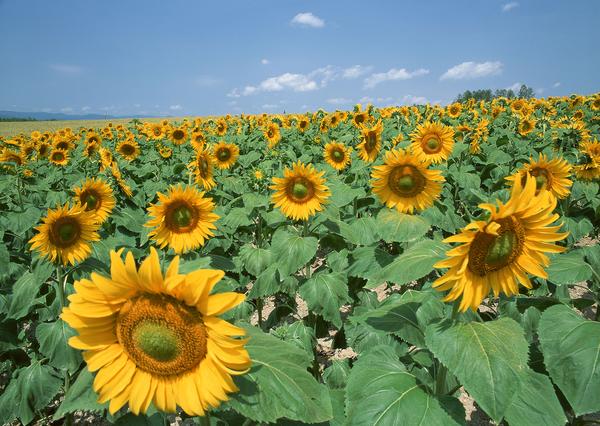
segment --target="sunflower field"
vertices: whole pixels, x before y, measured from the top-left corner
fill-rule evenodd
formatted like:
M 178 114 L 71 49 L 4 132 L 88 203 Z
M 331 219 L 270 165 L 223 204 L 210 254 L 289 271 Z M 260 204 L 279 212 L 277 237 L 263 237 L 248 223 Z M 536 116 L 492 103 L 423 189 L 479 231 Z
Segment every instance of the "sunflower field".
M 354 110 L 280 115 L 247 115 L 145 122 L 22 134 L 0 140 L 0 424 L 235 425 L 464 425 L 471 421 L 473 405 L 490 424 L 527 425 L 597 424 L 600 419 L 600 99 L 599 95 L 541 99 L 496 99 L 492 101 L 379 108 L 357 105 Z

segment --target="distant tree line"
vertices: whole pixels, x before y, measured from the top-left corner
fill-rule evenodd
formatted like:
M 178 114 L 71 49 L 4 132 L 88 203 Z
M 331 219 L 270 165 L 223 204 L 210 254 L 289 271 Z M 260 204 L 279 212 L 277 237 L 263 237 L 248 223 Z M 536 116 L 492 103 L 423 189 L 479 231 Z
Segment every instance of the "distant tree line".
M 0 117 L 0 122 L 23 122 L 34 121 L 38 121 L 37 119 L 30 117 Z
M 502 97 L 511 99 L 516 98 L 523 98 L 527 99 L 535 97 L 535 93 L 533 89 L 523 84 L 516 93 L 511 89 L 496 89 L 495 91 L 491 89 L 467 90 L 457 96 L 455 102 L 463 102 L 472 99 L 479 101 L 483 100 L 486 101 L 490 101 L 495 98 Z

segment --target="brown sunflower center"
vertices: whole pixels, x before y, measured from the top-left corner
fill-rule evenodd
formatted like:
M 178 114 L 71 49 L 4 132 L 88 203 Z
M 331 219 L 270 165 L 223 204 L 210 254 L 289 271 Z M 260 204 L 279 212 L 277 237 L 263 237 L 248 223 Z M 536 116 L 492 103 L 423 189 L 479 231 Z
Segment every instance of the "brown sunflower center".
M 209 173 L 209 166 L 208 162 L 205 158 L 202 158 L 198 159 L 198 168 L 201 176 L 204 178 L 208 177 Z
M 443 146 L 438 136 L 434 135 L 431 135 L 426 138 L 424 143 L 422 145 L 423 150 L 428 154 L 432 154 L 437 153 L 441 150 Z
M 368 153 L 376 148 L 377 140 L 377 135 L 376 131 L 372 130 L 370 130 L 367 134 L 366 136 L 365 149 Z
M 522 129 L 523 131 L 527 131 L 531 130 L 531 123 L 527 121 L 524 121 L 522 124 Z
M 289 188 L 289 192 L 293 200 L 297 202 L 301 202 L 306 201 L 311 198 L 314 191 L 313 186 L 311 182 L 304 178 L 300 178 L 293 181 Z
M 231 156 L 230 150 L 226 148 L 222 148 L 218 150 L 217 156 L 220 161 L 227 161 Z
M 129 156 L 134 154 L 135 152 L 135 148 L 133 145 L 129 144 L 123 144 L 120 150 L 123 155 Z
M 60 162 L 64 160 L 65 158 L 64 154 L 61 152 L 55 152 L 53 153 L 52 154 L 52 160 L 58 162 Z
M 176 201 L 176 202 L 167 207 L 166 218 L 166 225 L 172 232 L 179 233 L 183 233 L 188 232 L 193 229 L 198 221 L 198 213 L 196 209 L 185 201 Z
M 308 123 L 307 121 L 300 121 L 299 126 L 300 128 L 304 128 L 307 127 Z
M 535 168 L 529 171 L 529 173 L 531 176 L 535 177 L 536 185 L 536 194 L 540 191 L 545 189 L 547 190 L 551 188 L 551 177 L 547 169 L 539 168 Z
M 52 244 L 61 248 L 67 248 L 74 244 L 78 239 L 81 233 L 81 228 L 79 222 L 74 217 L 61 217 L 51 226 L 50 239 Z
M 65 141 L 61 141 L 57 143 L 56 146 L 57 149 L 66 150 L 69 148 L 69 143 Z
M 173 132 L 173 137 L 175 140 L 179 140 L 183 139 L 185 135 L 183 131 L 179 129 L 178 129 L 174 131 Z
M 85 210 L 87 211 L 98 210 L 101 205 L 101 197 L 96 191 L 92 190 L 86 190 L 80 194 L 80 200 L 82 205 L 85 205 Z
M 468 266 L 471 271 L 480 276 L 484 276 L 488 273 L 498 270 L 512 263 L 522 252 L 525 237 L 523 228 L 518 219 L 513 216 L 496 220 L 500 226 L 497 236 L 483 232 L 479 232 L 471 243 Z
M 160 136 L 162 134 L 162 130 L 159 128 L 154 128 L 153 130 L 153 134 L 156 136 Z
M 365 117 L 361 114 L 359 114 L 354 117 L 354 121 L 358 124 L 360 124 L 364 122 L 365 121 Z
M 425 187 L 426 179 L 420 171 L 415 167 L 411 165 L 402 165 L 394 168 L 388 178 L 388 184 L 390 189 L 397 195 L 401 197 L 413 197 L 422 192 Z
M 200 313 L 195 309 L 186 305 L 173 297 L 161 295 L 144 294 L 125 303 L 120 311 L 117 319 L 116 330 L 118 340 L 138 368 L 150 373 L 165 376 L 178 375 L 193 369 L 205 358 L 207 351 L 207 332 Z
M 273 138 L 274 136 L 274 132 L 272 128 L 269 128 L 267 131 L 267 137 L 269 138 Z
M 332 159 L 337 163 L 343 162 L 344 158 L 344 154 L 342 151 L 338 150 L 334 150 L 332 153 Z

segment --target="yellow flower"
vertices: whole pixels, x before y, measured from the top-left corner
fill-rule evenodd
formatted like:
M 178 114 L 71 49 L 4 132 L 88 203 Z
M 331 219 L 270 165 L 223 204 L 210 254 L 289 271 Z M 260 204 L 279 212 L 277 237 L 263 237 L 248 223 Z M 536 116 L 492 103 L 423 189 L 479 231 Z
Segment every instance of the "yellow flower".
M 527 118 L 525 118 L 520 121 L 518 128 L 518 131 L 521 136 L 525 136 L 527 135 L 535 129 L 536 120 L 531 119 Z
M 228 399 L 227 393 L 239 391 L 230 376 L 245 373 L 252 364 L 244 345 L 247 340 L 233 337 L 245 335 L 245 331 L 217 317 L 244 301 L 244 295 L 232 292 L 211 294 L 215 285 L 224 275 L 223 271 L 202 269 L 185 274 L 178 274 L 179 257 L 175 257 L 163 276 L 158 254 L 152 247 L 150 255 L 143 261 L 138 270 L 132 254 L 128 252 L 123 263 L 121 252 L 111 252 L 111 277 L 92 273 L 90 279 L 75 281 L 75 294 L 69 297 L 70 305 L 62 310 L 61 318 L 79 333 L 67 342 L 74 348 L 82 350 L 88 369 L 96 374 L 93 385 L 100 404 L 110 401 L 109 410 L 112 415 L 128 402 L 130 412 L 136 414 L 145 413 L 151 403 L 164 412 L 175 412 L 178 405 L 190 416 L 203 416 L 205 412 Z
M 95 217 L 97 222 L 102 223 L 109 217 L 116 204 L 111 187 L 101 179 L 97 178 L 92 178 L 85 181 L 82 186 L 74 188 L 75 196 L 75 200 L 82 206 L 85 211 L 92 213 Z
M 254 173 L 254 177 L 258 180 L 262 180 L 264 176 L 261 170 L 255 170 Z
M 227 122 L 223 119 L 221 119 L 217 121 L 216 126 L 216 134 L 220 136 L 224 136 L 227 132 L 228 127 Z
M 324 159 L 328 164 L 336 170 L 342 170 L 347 167 L 350 163 L 351 159 L 351 147 L 347 147 L 341 143 L 331 142 L 325 145 L 323 153 Z
M 364 161 L 370 162 L 374 162 L 381 148 L 381 137 L 383 130 L 383 125 L 381 119 L 372 127 L 363 127 L 361 130 L 361 136 L 362 142 L 357 147 L 359 157 Z
M 213 178 L 213 157 L 207 149 L 205 149 L 197 153 L 196 158 L 190 165 L 193 170 L 195 175 L 195 179 L 197 184 L 202 186 L 205 190 L 209 190 L 213 188 L 216 184 Z
M 273 184 L 270 189 L 275 190 L 272 199 L 276 207 L 281 209 L 284 215 L 295 220 L 306 220 L 317 212 L 323 210 L 323 204 L 330 195 L 329 188 L 325 185 L 324 172 L 317 172 L 312 165 L 305 165 L 298 161 L 293 165 L 292 169 L 285 168 L 283 178 L 273 177 Z
M 56 165 L 61 166 L 65 166 L 68 164 L 69 160 L 69 156 L 68 151 L 57 149 L 53 149 L 50 154 L 49 159 L 50 162 Z
M 462 104 L 461 104 L 457 102 L 452 104 L 447 107 L 447 115 L 452 118 L 456 118 L 461 115 L 462 109 Z
M 169 135 L 170 140 L 176 145 L 180 145 L 184 144 L 187 140 L 188 136 L 188 134 L 187 130 L 183 127 L 179 127 L 172 130 Z
M 454 143 L 454 131 L 452 127 L 446 126 L 440 123 L 425 122 L 424 124 L 419 125 L 411 135 L 412 140 L 411 149 L 416 156 L 423 161 L 429 161 L 435 164 L 445 161 L 451 155 Z
M 521 179 L 521 186 L 525 183 L 527 173 L 534 177 L 536 182 L 536 196 L 541 191 L 546 190 L 559 199 L 563 199 L 569 195 L 572 182 L 569 178 L 571 171 L 571 166 L 566 160 L 559 158 L 548 160 L 545 155 L 541 154 L 536 162 L 532 157 L 529 163 L 524 165 L 520 171 L 504 179 L 513 183 L 517 180 Z
M 270 122 L 267 126 L 263 133 L 268 142 L 268 148 L 272 148 L 279 143 L 281 139 L 281 135 L 279 127 L 276 123 Z
M 213 147 L 214 159 L 216 166 L 220 169 L 229 169 L 236 162 L 239 155 L 239 149 L 236 144 L 231 144 L 221 141 Z
M 90 242 L 100 240 L 97 232 L 98 226 L 94 214 L 87 212 L 79 205 L 71 206 L 65 205 L 54 210 L 48 209 L 47 215 L 43 219 L 43 223 L 35 229 L 39 232 L 28 242 L 32 244 L 31 250 L 36 250 L 43 256 L 49 258 L 52 262 L 56 261 L 65 265 L 69 263 L 73 265 L 77 262 L 85 260 L 91 253 Z
M 214 222 L 220 217 L 213 212 L 214 204 L 211 198 L 205 198 L 204 193 L 198 191 L 195 187 L 177 185 L 170 188 L 167 194 L 158 193 L 158 203 L 150 206 L 148 211 L 152 218 L 144 226 L 154 229 L 148 234 L 150 238 L 157 242 L 160 248 L 168 246 L 178 254 L 192 250 L 204 245 L 206 239 L 213 235 L 212 229 L 216 229 Z
M 505 204 L 499 202 L 498 206 L 491 204 L 480 204 L 481 208 L 490 212 L 490 218 L 485 221 L 475 221 L 466 226 L 460 234 L 446 238 L 445 242 L 463 243 L 447 252 L 449 258 L 435 264 L 435 268 L 449 268 L 445 274 L 434 282 L 433 286 L 441 291 L 450 290 L 445 299 L 452 302 L 462 296 L 459 309 L 464 312 L 469 308 L 476 310 L 491 289 L 496 297 L 501 293 L 511 296 L 519 292 L 518 283 L 528 288 L 532 287 L 527 273 L 546 279 L 547 275 L 544 269 L 550 262 L 545 253 L 560 253 L 566 249 L 552 243 L 565 239 L 569 232 L 559 233 L 560 225 L 552 225 L 560 216 L 552 213 L 557 201 L 545 192 L 536 195 L 536 180 L 528 174 L 524 186 L 519 179 L 512 188 L 510 200 Z
M 133 139 L 128 139 L 119 143 L 116 148 L 117 152 L 127 161 L 132 161 L 139 156 L 140 152 L 139 144 Z
M 302 133 L 303 133 L 309 128 L 310 124 L 310 123 L 309 119 L 305 117 L 301 117 L 298 121 L 297 126 L 298 130 Z
M 433 205 L 434 201 L 440 196 L 444 179 L 439 170 L 431 170 L 427 168 L 429 163 L 423 162 L 412 154 L 400 149 L 386 152 L 385 161 L 383 165 L 373 167 L 372 176 L 373 191 L 388 208 L 395 208 L 402 213 L 411 213 L 415 210 L 423 210 Z

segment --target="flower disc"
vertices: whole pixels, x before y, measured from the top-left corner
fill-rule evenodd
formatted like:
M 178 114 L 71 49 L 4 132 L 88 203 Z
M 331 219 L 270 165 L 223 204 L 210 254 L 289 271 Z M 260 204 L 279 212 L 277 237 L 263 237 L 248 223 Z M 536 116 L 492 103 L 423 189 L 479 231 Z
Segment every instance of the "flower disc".
M 411 135 L 412 139 L 411 149 L 418 158 L 424 161 L 428 161 L 434 163 L 440 163 L 448 158 L 452 151 L 454 143 L 454 132 L 453 128 L 439 123 L 426 122 L 418 127 Z

